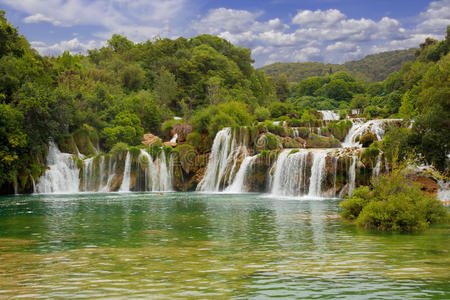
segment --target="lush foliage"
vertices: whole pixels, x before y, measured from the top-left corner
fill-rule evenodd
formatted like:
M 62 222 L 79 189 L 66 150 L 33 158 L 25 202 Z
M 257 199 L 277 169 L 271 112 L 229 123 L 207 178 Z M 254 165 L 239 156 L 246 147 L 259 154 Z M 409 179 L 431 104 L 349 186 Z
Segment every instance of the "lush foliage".
M 400 170 L 395 170 L 390 175 L 382 176 L 377 180 L 373 182 L 370 188 L 366 186 L 360 187 L 355 190 L 352 196 L 340 203 L 341 214 L 346 218 L 355 222 L 359 227 L 372 230 L 391 231 L 401 232 L 402 231 L 418 231 L 426 229 L 429 225 L 448 221 L 448 214 L 447 210 L 440 201 L 433 197 L 429 196 L 423 194 L 418 186 L 405 180 L 406 174 Z
M 366 81 L 382 81 L 391 73 L 399 70 L 404 63 L 413 60 L 415 49 L 401 50 L 384 52 L 376 54 L 369 55 L 359 60 L 347 62 L 341 65 L 333 64 L 325 64 L 317 62 L 287 63 L 276 63 L 260 68 L 267 74 L 276 79 L 280 74 L 284 73 L 290 82 L 297 82 L 310 77 L 321 76 L 334 72 L 341 71 L 347 72 L 360 79 Z

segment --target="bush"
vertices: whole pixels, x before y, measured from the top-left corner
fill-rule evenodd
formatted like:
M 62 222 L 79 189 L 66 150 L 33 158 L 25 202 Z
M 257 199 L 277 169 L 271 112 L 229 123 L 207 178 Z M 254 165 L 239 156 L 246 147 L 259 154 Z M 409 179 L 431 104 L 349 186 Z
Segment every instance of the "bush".
M 426 229 L 431 224 L 448 221 L 448 212 L 441 202 L 435 198 L 427 195 L 423 195 L 418 185 L 408 181 L 405 176 L 405 171 L 399 170 L 394 170 L 391 174 L 382 176 L 377 180 L 372 183 L 371 190 L 367 187 L 358 187 L 351 197 L 341 202 L 340 207 L 342 216 L 351 220 L 355 220 L 356 225 L 362 228 L 384 231 L 406 232 L 419 231 Z
M 270 104 L 269 109 L 270 113 L 272 118 L 277 118 L 286 114 L 290 111 L 291 108 L 289 104 L 285 103 L 278 102 L 274 102 Z
M 128 145 L 126 143 L 120 142 L 116 144 L 111 148 L 110 154 L 111 153 L 113 155 L 117 155 L 125 152 L 128 151 Z
M 195 147 L 196 148 L 198 148 L 201 142 L 202 138 L 200 133 L 196 132 L 191 132 L 193 133 L 188 134 L 186 138 L 186 142 Z
M 270 118 L 271 114 L 269 110 L 265 107 L 259 107 L 255 109 L 254 113 L 257 120 L 261 122 L 266 120 Z

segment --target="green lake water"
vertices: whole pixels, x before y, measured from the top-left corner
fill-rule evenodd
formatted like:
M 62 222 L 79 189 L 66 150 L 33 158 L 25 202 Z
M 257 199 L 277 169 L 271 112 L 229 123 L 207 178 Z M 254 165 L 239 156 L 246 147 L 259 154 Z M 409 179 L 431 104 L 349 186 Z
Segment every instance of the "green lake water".
M 341 219 L 337 214 L 339 200 L 310 200 L 276 199 L 256 194 L 236 195 L 188 193 L 115 193 L 107 194 L 49 195 L 0 197 L 0 298 L 94 298 L 219 299 L 263 299 L 271 297 L 294 299 L 326 298 L 369 299 L 450 299 L 450 284 L 449 226 L 434 227 L 422 234 L 376 234 L 358 230 Z

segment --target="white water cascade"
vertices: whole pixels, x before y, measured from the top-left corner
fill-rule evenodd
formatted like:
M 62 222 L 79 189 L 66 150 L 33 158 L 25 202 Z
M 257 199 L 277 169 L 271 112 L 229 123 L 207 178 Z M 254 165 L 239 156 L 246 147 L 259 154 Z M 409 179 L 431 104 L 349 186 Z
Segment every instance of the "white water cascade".
M 178 138 L 178 134 L 176 132 L 169 142 L 172 143 L 176 143 Z
M 293 153 L 292 149 L 286 149 L 280 153 L 272 169 L 274 168 L 272 177 L 271 178 L 271 194 L 279 196 L 300 196 L 306 194 L 306 170 L 309 152 L 303 149 Z
M 362 120 L 357 119 L 353 119 L 353 124 L 343 143 L 342 142 L 342 147 L 346 148 L 347 147 L 357 147 L 361 148 L 362 146 L 357 139 L 362 137 L 366 133 L 374 133 L 376 136 L 378 141 L 381 141 L 383 139 L 385 132 L 385 127 L 387 123 L 398 121 L 401 121 L 401 119 L 380 119 L 372 120 L 365 122 L 360 121 Z
M 326 157 L 328 153 L 328 150 L 317 150 L 313 152 L 313 163 L 311 169 L 311 173 L 309 189 L 308 196 L 311 197 L 321 197 L 321 189 L 322 183 L 326 174 L 325 166 L 326 162 Z
M 349 170 L 349 189 L 348 194 L 351 196 L 355 188 L 356 176 L 356 170 L 357 156 L 352 156 L 352 163 Z
M 339 115 L 332 110 L 318 110 L 320 111 L 317 111 L 321 113 L 323 117 L 322 119 L 325 121 L 340 120 Z
M 246 180 L 249 172 L 254 162 L 258 155 L 253 155 L 255 156 L 247 156 L 242 162 L 238 172 L 237 172 L 232 184 L 225 189 L 225 192 L 234 193 L 239 193 L 246 192 L 245 187 Z
M 232 128 L 224 128 L 216 134 L 213 144 L 209 160 L 205 174 L 198 186 L 197 190 L 201 191 L 218 192 L 225 178 L 227 168 L 229 168 L 228 178 L 228 182 L 230 182 L 234 174 L 238 158 L 242 154 L 244 158 L 249 154 L 245 145 L 245 140 L 244 136 L 240 134 L 237 143 L 235 137 L 232 133 Z
M 109 192 L 111 187 L 112 181 L 115 174 L 116 165 L 116 161 L 114 159 L 114 163 L 112 157 L 109 158 L 108 169 L 108 177 L 106 185 L 100 190 L 103 192 Z
M 126 157 L 124 171 L 123 177 L 121 185 L 119 189 L 119 192 L 129 192 L 130 190 L 130 185 L 131 165 L 131 156 L 129 151 L 128 150 Z
M 141 148 L 140 156 L 145 156 L 149 162 L 148 166 L 144 170 L 145 174 L 145 178 L 144 182 L 146 191 L 173 191 L 173 159 L 171 155 L 168 163 L 164 151 L 162 151 L 157 159 L 153 160 L 152 156 L 148 152 Z
M 49 169 L 40 177 L 36 186 L 36 193 L 75 193 L 79 192 L 79 186 L 80 182 L 79 177 L 79 170 L 76 165 L 72 154 L 64 153 L 60 152 L 55 143 L 52 140 L 49 144 L 49 149 L 47 157 L 47 164 Z

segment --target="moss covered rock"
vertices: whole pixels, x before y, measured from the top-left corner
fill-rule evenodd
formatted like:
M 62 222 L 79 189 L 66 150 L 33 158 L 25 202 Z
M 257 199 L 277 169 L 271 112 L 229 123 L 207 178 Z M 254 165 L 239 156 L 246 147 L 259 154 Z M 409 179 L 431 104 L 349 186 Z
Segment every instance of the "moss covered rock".
M 271 150 L 280 149 L 281 147 L 280 139 L 276 135 L 269 133 L 267 133 L 262 135 L 257 139 L 256 146 L 256 150 L 258 151 L 267 150 Z
M 337 139 L 330 137 L 325 137 L 317 135 L 318 134 L 311 133 L 306 141 L 306 147 L 309 148 L 337 148 L 341 147 L 340 143 Z
M 84 128 L 83 128 L 76 130 L 73 134 L 73 138 L 77 147 L 78 147 L 79 152 L 83 154 L 88 156 L 91 155 L 95 155 L 97 151 L 94 147 L 90 137 L 91 133 L 88 129 Z
M 283 138 L 282 141 L 283 148 L 304 148 L 306 145 L 306 141 L 303 139 L 299 137 L 294 138 L 286 137 L 287 138 Z

